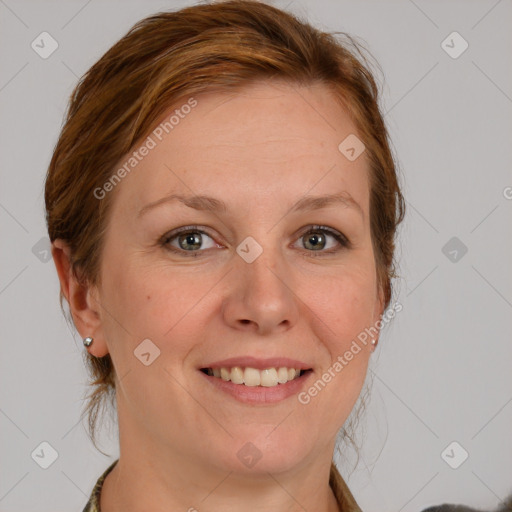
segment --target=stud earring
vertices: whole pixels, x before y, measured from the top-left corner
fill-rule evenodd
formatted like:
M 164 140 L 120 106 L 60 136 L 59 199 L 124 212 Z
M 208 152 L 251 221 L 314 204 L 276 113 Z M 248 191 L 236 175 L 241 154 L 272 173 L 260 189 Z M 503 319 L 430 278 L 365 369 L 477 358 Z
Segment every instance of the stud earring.
M 93 338 L 91 337 L 87 337 L 83 339 L 83 343 L 85 347 L 89 347 L 92 343 L 93 342 Z

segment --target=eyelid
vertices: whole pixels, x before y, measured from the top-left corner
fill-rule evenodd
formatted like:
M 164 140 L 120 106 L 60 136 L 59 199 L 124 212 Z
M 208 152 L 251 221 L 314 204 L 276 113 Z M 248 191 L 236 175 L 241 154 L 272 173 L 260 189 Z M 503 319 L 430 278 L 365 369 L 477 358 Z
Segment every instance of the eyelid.
M 313 251 L 305 249 L 300 249 L 308 253 L 306 255 L 319 256 L 336 254 L 344 249 L 352 249 L 352 242 L 341 232 L 327 226 L 319 225 L 310 225 L 303 228 L 295 238 L 297 240 L 309 233 L 316 232 L 323 232 L 334 238 L 341 247 L 324 251 Z M 178 249 L 169 245 L 170 241 L 181 234 L 190 232 L 195 233 L 200 233 L 209 237 L 218 245 L 220 245 L 212 235 L 201 226 L 197 225 L 188 225 L 176 229 L 166 233 L 159 240 L 159 244 L 171 251 L 185 256 L 197 256 L 208 251 L 210 249 L 194 251 L 186 251 Z
M 212 236 L 199 225 L 191 225 L 187 226 L 183 226 L 170 231 L 166 233 L 160 238 L 160 242 L 164 243 L 169 241 L 179 235 L 183 233 L 192 232 L 198 232 L 204 234 L 213 238 Z
M 353 245 L 346 235 L 339 231 L 324 225 L 312 225 L 307 227 L 301 231 L 297 238 L 299 239 L 307 234 L 317 232 L 322 232 L 326 233 L 335 239 L 341 247 L 324 251 L 311 251 L 304 249 L 307 253 L 307 255 L 319 256 L 336 254 L 344 249 L 352 249 Z

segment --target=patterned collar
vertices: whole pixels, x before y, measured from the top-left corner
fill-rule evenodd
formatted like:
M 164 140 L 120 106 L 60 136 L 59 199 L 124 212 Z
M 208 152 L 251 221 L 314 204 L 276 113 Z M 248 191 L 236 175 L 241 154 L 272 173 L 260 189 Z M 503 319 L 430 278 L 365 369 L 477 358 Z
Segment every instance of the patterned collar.
M 101 512 L 100 505 L 100 496 L 103 483 L 106 477 L 111 471 L 117 463 L 119 459 L 118 459 L 110 465 L 104 472 L 97 481 L 95 485 L 91 494 L 88 502 L 82 512 Z

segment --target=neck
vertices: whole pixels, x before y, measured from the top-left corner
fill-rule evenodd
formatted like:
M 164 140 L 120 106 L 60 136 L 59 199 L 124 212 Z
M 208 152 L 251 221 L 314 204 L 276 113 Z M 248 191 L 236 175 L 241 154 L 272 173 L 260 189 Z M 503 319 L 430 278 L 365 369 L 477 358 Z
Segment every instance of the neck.
M 218 473 L 200 479 L 196 476 L 187 477 L 188 472 L 179 471 L 181 465 L 178 461 L 169 468 L 164 468 L 156 465 L 148 466 L 120 456 L 119 461 L 106 478 L 102 489 L 100 506 L 102 512 L 133 512 L 146 509 L 155 512 L 166 512 L 170 510 L 182 510 L 190 512 L 198 512 L 207 508 L 210 512 L 227 512 L 245 510 L 272 510 L 276 512 L 302 512 L 306 510 L 315 510 L 329 512 L 341 512 L 328 480 L 323 479 L 323 485 L 315 485 L 309 480 L 300 480 L 296 475 L 293 479 L 284 475 L 261 475 L 257 478 L 241 477 L 232 472 Z M 162 473 L 166 474 L 166 478 L 161 478 Z
M 262 470 L 243 473 L 221 469 L 208 463 L 207 459 L 199 460 L 176 450 L 166 450 L 142 436 L 140 432 L 129 432 L 124 428 L 120 428 L 120 455 L 118 463 L 105 479 L 101 493 L 100 506 L 102 512 L 133 512 L 143 510 L 158 512 L 177 510 L 196 512 L 206 509 L 211 512 L 218 512 L 272 510 L 276 512 L 301 512 L 308 510 L 331 512 L 341 512 L 329 482 L 333 446 L 329 444 L 323 452 L 307 459 L 300 466 L 279 473 Z
M 346 497 L 353 498 L 341 478 L 330 485 L 332 457 L 336 440 L 336 435 L 319 445 L 311 446 L 302 458 L 297 458 L 297 453 L 288 456 L 278 451 L 269 452 L 270 457 L 263 456 L 253 467 L 247 468 L 233 460 L 233 456 L 218 450 L 218 446 L 228 446 L 244 445 L 242 440 L 218 438 L 216 456 L 208 449 L 209 442 L 199 443 L 180 429 L 179 436 L 163 437 L 161 432 L 141 420 L 140 413 L 133 418 L 123 400 L 117 400 L 118 407 L 120 459 L 104 481 L 100 499 L 101 512 L 134 512 L 144 510 L 155 512 L 166 512 L 170 510 L 222 512 L 270 510 L 277 512 L 303 512 L 309 510 L 328 512 L 341 512 L 334 491 L 342 496 L 343 512 L 361 511 L 352 507 Z

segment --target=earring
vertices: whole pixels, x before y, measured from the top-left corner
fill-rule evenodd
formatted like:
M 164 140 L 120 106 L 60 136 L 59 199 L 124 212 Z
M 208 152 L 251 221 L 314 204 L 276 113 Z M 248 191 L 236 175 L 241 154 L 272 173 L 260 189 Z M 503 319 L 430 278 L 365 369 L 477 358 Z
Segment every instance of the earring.
M 371 343 L 372 347 L 372 350 L 375 350 L 377 346 L 378 343 L 378 339 L 372 339 Z
M 83 343 L 85 347 L 89 347 L 92 343 L 93 342 L 93 338 L 91 337 L 87 337 L 83 339 Z

